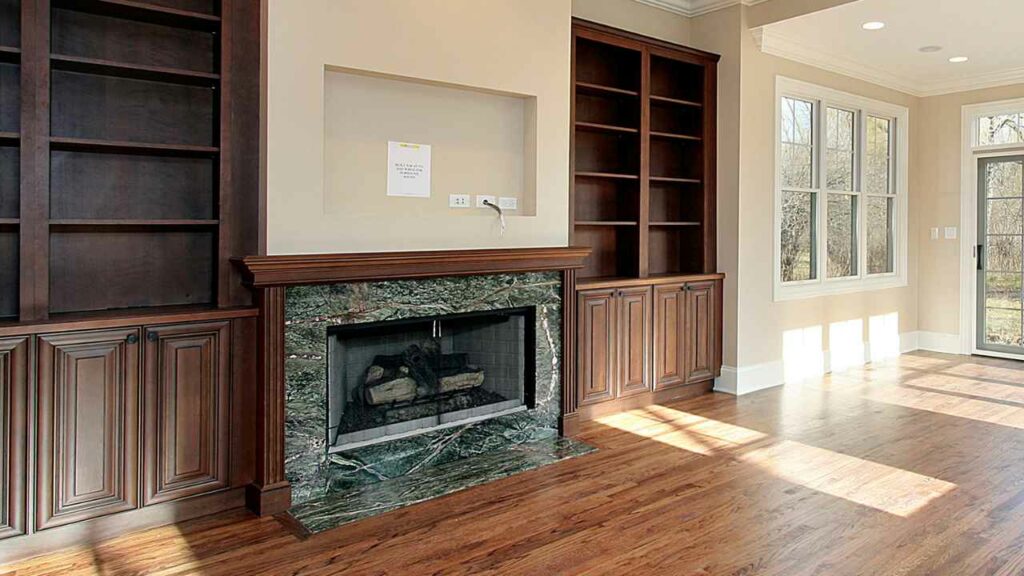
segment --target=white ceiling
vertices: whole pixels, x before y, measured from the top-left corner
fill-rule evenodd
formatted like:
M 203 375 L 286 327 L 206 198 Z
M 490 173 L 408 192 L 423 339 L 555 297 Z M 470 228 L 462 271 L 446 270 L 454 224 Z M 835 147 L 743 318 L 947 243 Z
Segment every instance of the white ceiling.
M 818 66 L 894 88 L 914 95 L 925 96 L 1024 82 L 1024 0 L 860 0 L 771 25 L 755 32 L 763 51 Z M 865 31 L 860 27 L 866 21 L 883 21 L 887 26 L 881 31 Z M 919 48 L 929 45 L 943 46 L 943 50 L 935 53 L 920 53 Z M 952 56 L 967 56 L 970 61 L 955 65 L 947 61 Z

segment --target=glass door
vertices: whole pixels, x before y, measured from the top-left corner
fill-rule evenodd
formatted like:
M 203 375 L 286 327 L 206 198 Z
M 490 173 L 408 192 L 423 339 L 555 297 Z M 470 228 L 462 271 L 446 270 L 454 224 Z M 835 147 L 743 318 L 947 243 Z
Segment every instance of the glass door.
M 978 247 L 977 272 L 977 349 L 1024 356 L 1024 329 L 1022 299 L 1022 253 L 1024 249 L 1024 169 L 1024 155 L 979 159 Z

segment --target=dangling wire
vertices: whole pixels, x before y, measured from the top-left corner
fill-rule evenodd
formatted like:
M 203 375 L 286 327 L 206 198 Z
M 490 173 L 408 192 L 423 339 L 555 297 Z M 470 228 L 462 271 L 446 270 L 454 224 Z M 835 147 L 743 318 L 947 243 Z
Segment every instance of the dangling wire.
M 483 204 L 493 209 L 498 213 L 500 222 L 500 237 L 504 235 L 506 227 L 506 222 L 504 217 L 503 210 L 498 206 L 488 200 L 483 200 Z

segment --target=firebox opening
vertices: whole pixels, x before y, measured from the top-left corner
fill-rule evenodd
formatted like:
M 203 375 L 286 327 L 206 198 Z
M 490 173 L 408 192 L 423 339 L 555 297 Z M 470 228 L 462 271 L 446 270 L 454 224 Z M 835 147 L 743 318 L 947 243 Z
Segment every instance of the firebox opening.
M 533 408 L 535 400 L 535 307 L 525 307 L 328 327 L 328 452 L 337 452 Z

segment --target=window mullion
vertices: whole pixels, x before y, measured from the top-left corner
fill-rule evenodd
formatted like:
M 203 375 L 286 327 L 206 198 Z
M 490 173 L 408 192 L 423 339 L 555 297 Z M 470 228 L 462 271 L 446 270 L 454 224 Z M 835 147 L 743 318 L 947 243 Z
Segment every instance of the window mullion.
M 858 271 L 857 278 L 864 280 L 867 276 L 867 242 L 866 217 L 867 203 L 864 199 L 865 163 L 867 142 L 867 114 L 861 110 L 857 115 L 858 120 L 857 135 L 854 148 L 855 152 L 855 165 L 856 169 L 855 186 L 858 192 L 857 211 L 857 220 L 858 236 L 857 240 L 858 252 L 857 258 L 858 262 Z
M 827 174 L 826 169 L 827 161 L 827 103 L 823 100 L 816 100 L 817 108 L 815 115 L 817 125 L 813 135 L 817 140 L 817 144 L 814 148 L 815 156 L 814 160 L 817 167 L 817 178 L 815 182 L 817 202 L 816 216 L 817 220 L 816 226 L 817 232 L 816 255 L 817 269 L 816 280 L 822 284 L 827 278 L 827 248 L 828 244 L 827 209 L 828 198 L 827 193 Z

